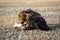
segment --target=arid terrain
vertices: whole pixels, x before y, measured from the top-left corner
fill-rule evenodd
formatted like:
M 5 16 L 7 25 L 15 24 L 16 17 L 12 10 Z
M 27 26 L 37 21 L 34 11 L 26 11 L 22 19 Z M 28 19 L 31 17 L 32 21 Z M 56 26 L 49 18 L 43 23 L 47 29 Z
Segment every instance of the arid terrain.
M 20 4 L 4 4 L 4 3 L 0 4 L 0 40 L 60 40 L 60 21 L 59 20 L 60 20 L 59 16 L 60 17 L 60 3 L 58 2 L 57 3 L 48 3 L 48 4 L 47 3 L 37 3 L 37 2 L 36 3 L 32 3 L 28 5 L 24 3 L 20 3 Z M 41 14 L 42 17 L 46 20 L 47 24 L 50 28 L 54 30 L 44 31 L 43 30 L 35 29 L 35 30 L 23 30 L 22 32 L 21 30 L 16 30 L 13 28 L 13 25 L 14 23 L 19 23 L 19 20 L 18 20 L 18 14 L 21 11 L 26 9 L 29 8 L 39 13 L 39 14 Z M 37 4 L 36 3 L 37 3 Z

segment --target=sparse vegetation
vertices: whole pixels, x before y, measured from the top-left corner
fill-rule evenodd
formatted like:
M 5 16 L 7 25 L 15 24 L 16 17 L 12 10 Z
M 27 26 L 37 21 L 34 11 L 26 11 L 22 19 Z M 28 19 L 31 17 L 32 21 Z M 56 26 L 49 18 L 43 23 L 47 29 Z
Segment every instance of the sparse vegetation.
M 20 9 L 23 7 L 20 8 L 20 6 L 14 5 L 11 6 L 11 5 L 8 6 L 8 5 L 0 5 L 0 40 L 19 40 L 20 38 L 21 40 L 60 40 L 60 24 L 59 23 L 60 21 L 58 20 L 60 16 L 59 16 L 60 12 L 59 12 L 60 10 L 54 12 L 54 11 L 51 12 L 50 10 L 48 13 L 47 11 L 42 11 L 45 10 L 45 9 L 50 8 L 51 10 L 52 8 L 56 10 L 55 8 L 55 5 L 53 7 L 52 6 L 51 7 L 48 6 L 47 8 L 46 8 L 46 6 L 45 7 L 41 7 L 41 12 L 39 8 L 40 8 L 40 6 L 39 7 L 34 7 L 34 6 L 33 7 L 31 6 L 32 9 L 34 10 L 35 9 L 38 8 L 39 10 L 37 11 L 42 14 L 43 17 L 45 17 L 47 23 L 47 25 L 49 22 L 50 24 L 52 23 L 53 25 L 51 26 L 51 25 L 48 26 L 53 29 L 55 28 L 55 30 L 50 30 L 50 31 L 43 31 L 43 30 L 35 29 L 35 30 L 24 30 L 23 32 L 19 30 L 16 30 L 13 28 L 13 24 L 16 22 L 16 23 L 19 23 L 18 16 L 17 15 L 18 12 L 20 11 Z M 59 25 L 54 25 L 54 24 L 59 24 Z M 59 9 L 60 7 L 56 9 Z M 42 9 L 43 8 L 43 10 Z M 45 8 L 45 9 L 44 9 Z M 49 10 L 49 9 L 48 9 Z M 54 13 L 55 13 L 55 14 Z M 54 14 L 54 15 L 53 15 Z

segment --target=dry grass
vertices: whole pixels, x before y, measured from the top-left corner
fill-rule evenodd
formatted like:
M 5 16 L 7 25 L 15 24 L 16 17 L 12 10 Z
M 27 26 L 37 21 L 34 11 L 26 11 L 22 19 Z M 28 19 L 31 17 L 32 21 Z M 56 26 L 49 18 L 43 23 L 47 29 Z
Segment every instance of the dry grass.
M 46 6 L 46 4 L 42 5 L 38 6 L 40 5 L 36 6 L 32 4 L 31 7 L 29 6 L 31 5 L 27 6 L 29 5 L 25 6 L 27 5 L 11 5 L 7 4 L 9 5 L 1 4 L 0 7 L 0 40 L 20 40 L 18 39 L 25 40 L 60 40 L 60 29 L 53 30 L 47 31 L 43 31 L 38 29 L 32 30 L 25 30 L 27 31 L 24 30 L 23 32 L 19 30 L 15 30 L 13 27 L 13 25 L 15 22 L 19 23 L 18 17 L 17 14 L 20 10 L 21 9 L 23 9 L 25 7 L 30 7 L 31 9 L 35 10 L 36 9 L 40 9 L 36 11 L 40 13 L 41 13 L 43 17 L 45 17 L 47 23 L 54 24 L 60 24 L 59 18 L 60 20 L 60 14 L 59 16 L 60 12 L 60 7 L 58 3 L 58 6 L 53 4 L 56 4 L 54 3 L 52 4 L 50 4 Z M 55 25 L 54 27 L 53 25 L 49 27 L 53 28 L 51 27 L 53 26 L 54 29 Z M 56 26 L 57 27 L 60 27 L 60 26 Z M 37 5 L 37 4 L 36 3 L 36 5 Z M 56 6 L 56 7 L 55 8 L 55 6 Z M 49 10 L 50 10 L 50 11 L 49 12 Z M 56 11 L 53 11 L 54 10 Z
M 17 16 L 13 16 L 8 15 L 4 16 L 0 16 L 0 40 L 18 40 L 16 39 L 21 40 L 60 40 L 60 29 L 53 30 L 47 31 L 43 31 L 38 29 L 32 30 L 24 30 L 23 32 L 19 30 L 15 30 L 13 27 L 13 25 L 16 21 L 18 24 L 19 21 Z M 56 27 L 58 27 L 57 25 Z
M 15 30 L 14 28 L 10 27 L 4 27 L 6 28 L 1 28 L 0 31 L 0 40 L 20 40 L 18 39 L 23 40 L 60 40 L 60 29 L 58 29 L 50 31 L 43 31 L 38 29 L 34 30 L 29 30 L 23 31 L 23 32 L 19 30 Z

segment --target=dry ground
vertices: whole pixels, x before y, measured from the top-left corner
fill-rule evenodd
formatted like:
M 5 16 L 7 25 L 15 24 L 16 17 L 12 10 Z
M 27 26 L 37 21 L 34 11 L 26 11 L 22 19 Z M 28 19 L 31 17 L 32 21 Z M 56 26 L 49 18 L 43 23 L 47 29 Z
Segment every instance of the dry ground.
M 36 7 L 36 3 L 33 3 L 31 4 L 29 6 L 27 5 L 20 4 L 20 5 L 15 4 L 17 5 L 5 4 L 0 4 L 0 40 L 60 40 L 60 20 L 59 22 L 60 18 L 60 14 L 59 16 L 60 12 L 60 4 L 58 3 L 54 4 L 56 3 L 53 3 L 49 4 L 51 3 L 47 4 L 39 5 L 39 2 L 37 6 Z M 16 30 L 13 28 L 13 24 L 16 22 L 19 23 L 19 22 L 18 18 L 17 13 L 21 11 L 20 10 L 24 9 L 24 7 L 27 8 L 28 7 L 34 10 L 35 11 L 36 11 L 41 14 L 42 14 L 42 15 L 45 19 L 48 25 L 48 23 L 52 24 L 48 26 L 51 28 L 56 30 L 45 31 L 37 29 L 33 30 L 27 30 L 19 31 L 21 30 Z M 57 4 L 57 5 L 56 6 L 56 4 Z M 36 9 L 38 10 L 35 10 Z M 58 24 L 59 24 L 59 25 L 58 26 Z
M 19 21 L 17 16 L 14 16 L 10 15 L 12 16 L 7 15 L 5 16 L 0 16 L 0 40 L 60 40 L 60 25 L 57 24 L 53 25 L 55 24 L 51 25 L 53 24 L 47 25 L 51 28 L 56 30 L 43 31 L 43 30 L 36 29 L 34 30 L 26 30 L 20 31 L 22 30 L 16 30 L 13 28 L 13 24 L 16 22 L 20 22 Z

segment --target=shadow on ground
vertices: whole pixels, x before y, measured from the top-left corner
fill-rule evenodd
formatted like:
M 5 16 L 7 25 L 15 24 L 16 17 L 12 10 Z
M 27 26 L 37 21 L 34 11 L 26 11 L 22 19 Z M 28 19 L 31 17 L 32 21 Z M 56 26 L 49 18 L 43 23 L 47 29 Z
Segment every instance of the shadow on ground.
M 39 29 L 43 31 L 46 31 L 53 30 L 60 29 L 60 25 L 58 24 L 48 24 L 48 26 L 47 28 L 46 26 L 47 30 L 45 29 L 38 28 L 34 27 L 29 27 L 24 30 L 35 30 Z M 50 30 L 48 30 L 48 29 L 49 29 Z

